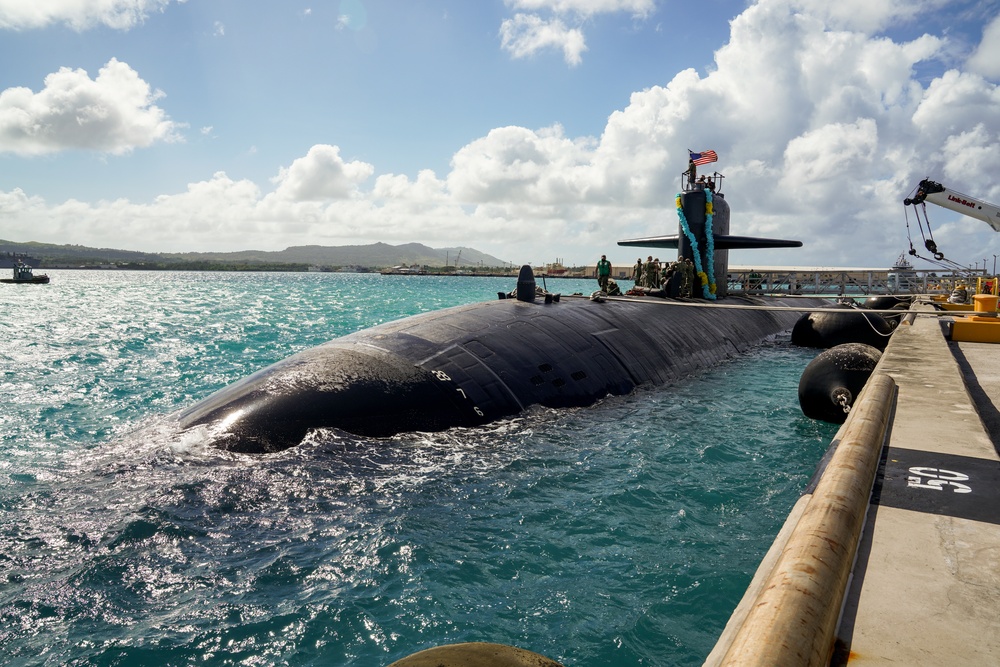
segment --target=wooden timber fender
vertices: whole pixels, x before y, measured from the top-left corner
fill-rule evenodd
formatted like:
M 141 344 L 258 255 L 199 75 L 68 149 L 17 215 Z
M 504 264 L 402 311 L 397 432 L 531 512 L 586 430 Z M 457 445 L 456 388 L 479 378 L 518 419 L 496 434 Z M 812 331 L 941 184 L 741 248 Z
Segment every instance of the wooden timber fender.
M 870 378 L 841 431 L 842 437 L 803 512 L 768 577 L 720 664 L 730 666 L 783 666 L 792 667 L 829 665 L 834 646 L 837 626 L 863 526 L 896 394 L 896 384 L 889 375 L 877 373 Z

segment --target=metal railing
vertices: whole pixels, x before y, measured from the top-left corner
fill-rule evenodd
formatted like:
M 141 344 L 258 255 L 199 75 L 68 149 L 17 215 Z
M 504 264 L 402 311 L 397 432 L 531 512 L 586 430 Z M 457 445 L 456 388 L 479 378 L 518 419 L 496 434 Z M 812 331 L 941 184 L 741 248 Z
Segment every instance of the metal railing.
M 711 174 L 700 174 L 692 184 L 688 172 L 685 171 L 680 174 L 680 191 L 684 192 L 699 191 L 709 187 L 716 195 L 723 195 L 722 191 L 723 181 L 725 176 L 716 171 Z
M 727 284 L 729 292 L 733 294 L 785 294 L 850 296 L 886 294 L 948 294 L 959 284 L 970 286 L 975 285 L 977 293 L 988 292 L 998 295 L 998 278 L 986 276 L 976 277 L 967 274 L 924 270 L 910 270 L 898 273 L 884 270 L 818 271 L 769 270 L 748 269 L 728 272 Z

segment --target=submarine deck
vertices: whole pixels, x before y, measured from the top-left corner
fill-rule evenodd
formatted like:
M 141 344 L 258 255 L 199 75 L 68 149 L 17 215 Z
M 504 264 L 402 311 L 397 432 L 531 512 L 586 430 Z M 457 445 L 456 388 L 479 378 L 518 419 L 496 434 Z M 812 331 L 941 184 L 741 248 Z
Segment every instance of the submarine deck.
M 929 305 L 916 304 L 893 337 L 846 424 L 840 429 L 814 484 L 796 504 L 705 665 L 998 664 L 1000 653 L 1000 456 L 1000 347 L 989 343 L 949 342 L 938 317 L 919 316 L 933 311 Z M 825 483 L 848 468 L 854 491 L 835 490 L 818 511 L 815 505 Z M 867 440 L 872 476 L 864 480 L 856 453 L 845 468 L 837 458 Z M 837 527 L 855 520 L 841 502 L 852 495 L 858 506 L 854 536 L 847 540 Z M 798 549 L 805 533 L 826 552 Z M 840 578 L 826 571 L 838 557 L 847 562 Z M 865 438 L 852 435 L 877 421 L 882 412 L 882 429 L 873 428 Z

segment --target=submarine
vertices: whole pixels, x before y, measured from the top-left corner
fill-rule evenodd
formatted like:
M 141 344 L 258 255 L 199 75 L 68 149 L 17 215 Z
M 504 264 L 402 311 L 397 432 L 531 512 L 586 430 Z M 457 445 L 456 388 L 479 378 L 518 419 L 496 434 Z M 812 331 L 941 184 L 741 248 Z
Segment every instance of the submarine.
M 346 335 L 289 357 L 214 393 L 179 414 L 181 429 L 207 428 L 214 446 L 235 452 L 269 453 L 297 446 L 314 429 L 334 429 L 363 437 L 380 438 L 413 431 L 439 431 L 457 427 L 475 427 L 515 415 L 534 405 L 556 408 L 586 407 L 609 395 L 626 395 L 638 387 L 664 385 L 741 353 L 795 324 L 800 312 L 773 307 L 817 307 L 825 301 L 726 295 L 729 248 L 798 247 L 802 242 L 729 236 L 729 207 L 721 193 L 691 187 L 677 196 L 678 235 L 618 241 L 622 246 L 678 248 L 678 257 L 692 259 L 705 284 L 700 299 L 678 299 L 671 284 L 661 294 L 623 297 L 553 295 L 537 288 L 530 266 L 521 267 L 516 290 L 497 299 L 420 314 Z

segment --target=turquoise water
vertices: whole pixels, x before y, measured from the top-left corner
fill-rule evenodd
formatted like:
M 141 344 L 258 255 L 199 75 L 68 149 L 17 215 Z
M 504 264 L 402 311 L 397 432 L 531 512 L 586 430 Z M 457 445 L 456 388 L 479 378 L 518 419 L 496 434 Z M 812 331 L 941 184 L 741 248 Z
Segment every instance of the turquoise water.
M 150 273 L 53 271 L 50 286 L 7 286 L 0 290 L 0 387 L 6 400 L 0 419 L 0 649 L 7 665 L 383 665 L 428 646 L 465 641 L 510 643 L 576 666 L 697 665 L 707 656 L 765 551 L 833 436 L 835 427 L 805 419 L 796 402 L 797 379 L 815 352 L 791 347 L 784 338 L 678 385 L 605 400 L 589 408 L 563 411 L 537 409 L 487 428 L 366 440 L 328 436 L 276 455 L 252 456 L 220 452 L 174 432 L 171 414 L 227 384 L 286 356 L 340 335 L 417 312 L 486 299 L 513 288 L 512 279 L 415 277 L 342 274 Z M 548 281 L 553 292 L 593 291 L 593 281 Z

